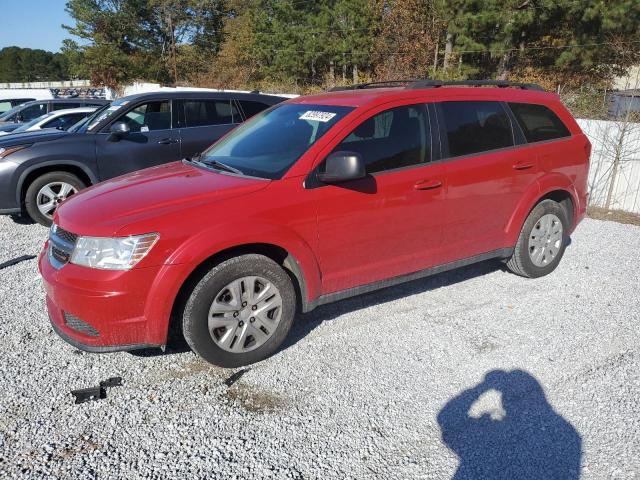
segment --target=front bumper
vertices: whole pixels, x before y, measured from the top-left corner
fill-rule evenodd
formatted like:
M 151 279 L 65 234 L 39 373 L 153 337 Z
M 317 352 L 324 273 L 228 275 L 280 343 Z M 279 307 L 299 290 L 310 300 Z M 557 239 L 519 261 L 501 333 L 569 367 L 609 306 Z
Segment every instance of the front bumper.
M 127 271 L 111 271 L 92 269 L 71 264 L 67 264 L 56 270 L 47 258 L 46 247 L 39 257 L 39 269 L 43 278 L 46 295 L 46 302 L 50 320 L 56 333 L 76 348 L 92 352 L 107 352 L 164 346 L 166 342 L 166 329 L 164 335 L 158 333 L 157 319 L 148 318 L 146 306 L 151 301 L 151 291 L 162 267 L 153 267 L 134 269 Z M 77 327 L 85 324 L 86 328 Z

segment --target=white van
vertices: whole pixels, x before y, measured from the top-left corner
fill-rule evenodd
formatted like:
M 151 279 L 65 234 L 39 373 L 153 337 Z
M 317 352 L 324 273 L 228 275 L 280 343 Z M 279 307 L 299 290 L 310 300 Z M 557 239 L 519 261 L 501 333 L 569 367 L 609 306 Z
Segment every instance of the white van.
M 0 89 L 0 115 L 9 110 L 28 101 L 39 100 L 45 100 L 54 98 L 50 89 Z

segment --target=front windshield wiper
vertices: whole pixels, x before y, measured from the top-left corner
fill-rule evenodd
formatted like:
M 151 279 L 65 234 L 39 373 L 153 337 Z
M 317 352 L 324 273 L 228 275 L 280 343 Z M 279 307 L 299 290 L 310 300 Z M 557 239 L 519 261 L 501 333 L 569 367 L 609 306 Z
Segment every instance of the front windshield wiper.
M 240 175 L 244 175 L 244 172 L 236 168 L 230 166 L 218 161 L 214 160 L 206 160 L 204 161 L 200 160 L 202 154 L 198 153 L 193 156 L 186 159 L 189 161 L 206 166 L 210 166 L 215 168 L 221 170 Z

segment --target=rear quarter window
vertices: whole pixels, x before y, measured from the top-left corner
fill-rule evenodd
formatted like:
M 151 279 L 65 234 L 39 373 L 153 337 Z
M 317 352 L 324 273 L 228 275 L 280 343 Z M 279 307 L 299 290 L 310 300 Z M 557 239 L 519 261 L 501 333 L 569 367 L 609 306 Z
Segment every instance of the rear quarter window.
M 509 106 L 514 114 L 524 134 L 528 143 L 552 140 L 571 136 L 570 132 L 564 124 L 552 110 L 543 105 L 519 103 L 509 103 Z
M 480 153 L 513 146 L 514 142 L 513 133 L 508 114 L 499 102 L 487 101 L 453 101 L 440 103 L 444 121 L 449 150 L 449 156 L 454 157 Z

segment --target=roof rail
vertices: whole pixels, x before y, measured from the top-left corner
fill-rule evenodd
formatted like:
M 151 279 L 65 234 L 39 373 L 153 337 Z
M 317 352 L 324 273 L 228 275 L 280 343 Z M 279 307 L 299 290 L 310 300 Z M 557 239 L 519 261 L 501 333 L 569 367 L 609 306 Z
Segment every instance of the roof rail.
M 502 88 L 519 88 L 525 90 L 531 90 L 544 91 L 544 89 L 539 85 L 532 83 L 527 83 L 513 82 L 501 80 L 471 80 L 447 81 L 426 79 L 412 82 L 407 88 L 410 89 L 437 88 L 445 86 L 466 86 L 475 87 L 492 86 Z
M 519 88 L 525 90 L 545 91 L 542 87 L 533 83 L 524 83 L 499 80 L 460 80 L 450 81 L 427 79 L 407 79 L 405 80 L 395 80 L 381 81 L 334 87 L 329 90 L 330 92 L 390 87 L 407 85 L 404 88 L 411 89 L 416 89 L 437 88 L 447 86 L 462 86 L 477 87 L 490 86 L 502 88 Z
M 372 82 L 357 84 L 346 86 L 339 86 L 329 89 L 330 92 L 341 91 L 355 90 L 371 88 L 381 88 L 397 86 L 404 84 L 410 84 L 420 80 L 409 79 L 404 80 L 392 80 Z

